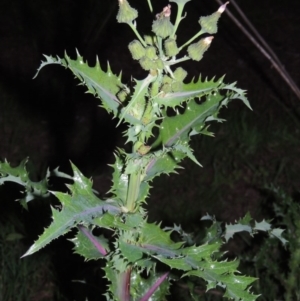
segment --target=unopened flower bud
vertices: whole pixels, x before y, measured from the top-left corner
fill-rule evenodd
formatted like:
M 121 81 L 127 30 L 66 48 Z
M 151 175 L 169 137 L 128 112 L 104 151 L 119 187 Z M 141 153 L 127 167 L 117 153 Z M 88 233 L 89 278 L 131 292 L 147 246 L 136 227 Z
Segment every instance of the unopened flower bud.
M 145 40 L 146 44 L 150 45 L 154 45 L 154 36 L 146 35 L 144 37 L 144 42 Z
M 156 64 L 150 59 L 145 56 L 143 57 L 139 60 L 139 62 L 140 64 L 143 69 L 147 71 L 151 69 L 156 69 Z
M 166 56 L 176 56 L 179 52 L 179 48 L 178 50 L 177 44 L 175 40 L 175 39 L 170 38 L 166 40 L 165 40 L 164 44 L 165 52 Z
M 168 83 L 168 84 L 172 83 L 173 79 L 170 77 L 166 75 L 164 75 L 162 81 L 163 84 Z
M 150 89 L 150 93 L 151 97 L 154 97 L 158 94 L 159 90 L 159 81 L 154 81 L 151 85 Z
M 221 14 L 225 11 L 226 7 L 229 3 L 230 2 L 226 2 L 226 3 L 220 6 L 217 12 Z
M 201 17 L 200 16 L 199 22 L 201 26 L 201 29 L 206 32 L 204 33 L 215 34 L 217 31 L 217 24 L 219 19 L 221 15 L 224 11 L 226 7 L 226 5 L 230 2 L 226 2 L 226 3 L 219 7 L 218 11 L 209 16 Z
M 120 91 L 117 95 L 118 99 L 122 102 L 124 102 L 126 98 L 128 95 L 123 89 L 122 91 Z
M 153 22 L 152 27 L 152 31 L 158 36 L 162 38 L 165 38 L 169 36 L 173 33 L 174 27 L 172 23 L 170 21 L 171 10 L 171 6 L 169 5 L 165 7 L 161 13 L 156 15 L 156 20 Z
M 117 16 L 117 21 L 120 23 L 130 23 L 138 17 L 138 11 L 130 6 L 127 0 L 119 0 L 119 10 Z
M 214 36 L 210 36 L 200 40 L 199 42 L 192 44 L 188 47 L 188 54 L 191 59 L 196 61 L 200 61 L 202 58 L 204 53 L 209 47 L 212 41 L 213 37 Z
M 160 70 L 164 69 L 164 64 L 162 60 L 160 59 L 158 59 L 155 61 L 156 69 L 160 69 Z
M 145 49 L 141 43 L 137 40 L 133 40 L 128 46 L 129 49 L 133 58 L 133 59 L 138 60 L 145 56 Z
M 185 79 L 187 75 L 187 71 L 182 68 L 183 67 L 179 67 L 173 72 L 175 73 L 173 73 L 176 80 L 180 82 L 181 82 Z
M 171 84 L 173 85 L 171 87 L 173 92 L 178 92 L 182 91 L 183 83 L 178 81 L 175 82 Z
M 147 46 L 145 50 L 146 50 L 146 54 L 145 52 L 146 57 L 148 57 L 150 59 L 155 59 L 157 57 L 156 48 L 153 46 Z
M 171 92 L 171 84 L 166 84 L 168 83 L 162 85 L 164 86 L 161 87 L 161 91 L 165 92 L 163 93 L 167 93 Z
M 137 150 L 138 153 L 143 156 L 144 155 L 148 153 L 150 151 L 151 147 L 147 145 L 144 144 L 140 146 Z

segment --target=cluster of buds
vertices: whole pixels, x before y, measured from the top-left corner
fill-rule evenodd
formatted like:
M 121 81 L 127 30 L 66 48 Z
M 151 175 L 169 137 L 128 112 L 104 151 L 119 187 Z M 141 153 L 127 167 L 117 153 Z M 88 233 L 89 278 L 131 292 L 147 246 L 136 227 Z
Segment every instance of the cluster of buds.
M 128 46 L 132 56 L 134 60 L 139 60 L 139 62 L 141 66 L 144 70 L 149 70 L 162 69 L 164 68 L 164 64 L 162 60 L 158 57 L 157 53 L 157 49 L 155 46 L 149 45 L 145 47 L 137 40 L 133 40 Z
M 171 10 L 171 5 L 167 5 L 163 9 L 161 13 L 157 14 L 152 26 L 152 30 L 156 36 L 146 36 L 143 42 L 139 36 L 140 41 L 136 40 L 132 41 L 129 45 L 129 49 L 132 55 L 133 59 L 138 60 L 143 69 L 148 70 L 164 69 L 164 60 L 177 55 L 182 47 L 178 49 L 175 33 L 178 23 L 176 19 L 176 27 L 170 22 Z M 200 17 L 199 22 L 201 26 L 201 31 L 185 45 L 187 45 L 192 42 L 195 38 L 204 33 L 213 34 L 217 33 L 217 24 L 220 17 L 229 2 L 226 2 L 214 13 L 209 16 Z M 213 35 L 200 40 L 196 43 L 190 44 L 187 50 L 189 58 L 196 61 L 200 61 L 202 58 L 204 53 L 209 47 L 212 41 Z M 128 4 L 127 0 L 119 0 L 119 10 L 117 18 L 119 22 L 132 23 L 137 17 L 137 11 Z M 173 0 L 172 2 L 182 5 L 191 0 Z M 171 83 L 164 83 L 166 90 L 172 89 L 169 87 Z M 164 39 L 163 44 L 159 44 L 160 39 Z M 162 51 L 165 57 L 161 57 Z
M 165 93 L 173 92 L 177 92 L 182 90 L 183 82 L 187 75 L 187 71 L 180 67 L 178 67 L 174 72 L 173 74 L 174 78 L 172 78 L 166 75 L 163 76 L 161 91 L 163 91 Z

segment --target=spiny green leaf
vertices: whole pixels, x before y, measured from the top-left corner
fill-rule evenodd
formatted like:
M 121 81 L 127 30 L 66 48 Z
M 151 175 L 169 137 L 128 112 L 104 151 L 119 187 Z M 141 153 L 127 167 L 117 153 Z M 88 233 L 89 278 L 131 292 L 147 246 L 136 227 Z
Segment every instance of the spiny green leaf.
M 212 263 L 212 255 L 216 252 L 218 252 L 221 244 L 218 242 L 211 244 L 205 244 L 200 246 L 196 246 L 188 247 L 177 250 L 174 256 L 170 258 L 166 258 L 165 256 L 159 255 L 154 257 L 173 268 L 185 271 L 190 271 L 190 270 L 202 268 L 206 261 Z
M 126 107 L 121 110 L 121 114 L 119 123 L 121 123 L 122 119 L 124 119 L 127 114 L 133 116 L 136 120 L 140 120 L 146 108 L 146 101 L 145 97 L 148 92 L 148 88 L 151 83 L 155 80 L 155 76 L 154 76 L 149 73 L 149 75 L 143 80 L 135 80 L 136 84 L 135 86 L 135 90 L 132 96 L 130 101 Z M 137 124 L 136 122 L 133 124 Z
M 222 89 L 232 91 L 230 92 L 234 92 L 233 96 L 232 94 L 232 99 L 238 99 L 242 100 L 245 105 L 251 110 L 252 110 L 251 106 L 246 96 L 246 90 L 242 90 L 242 89 L 236 87 L 236 82 L 223 86 Z
M 77 52 L 77 58 L 73 61 L 66 53 L 64 58 L 56 58 L 49 56 L 45 55 L 46 61 L 42 62 L 42 63 L 36 75 L 37 76 L 41 69 L 45 66 L 51 64 L 58 64 L 70 69 L 73 73 L 81 82 L 81 83 L 87 87 L 89 92 L 101 99 L 103 107 L 109 112 L 113 113 L 114 117 L 118 117 L 121 110 L 123 106 L 122 102 L 117 98 L 116 94 L 124 88 L 124 86 L 121 81 L 121 75 L 117 76 L 113 74 L 108 63 L 106 73 L 102 70 L 97 57 L 96 66 L 91 67 L 84 61 L 82 56 Z M 132 115 L 126 114 L 123 117 L 127 122 L 138 123 L 139 121 L 135 119 Z
M 145 181 L 149 181 L 153 179 L 155 177 L 163 173 L 167 174 L 168 175 L 171 173 L 177 173 L 176 169 L 178 169 L 182 168 L 179 164 L 186 156 L 187 155 L 182 152 L 178 151 L 173 150 L 175 151 L 164 152 L 164 154 L 159 156 L 156 156 L 152 157 L 146 169 L 146 174 L 144 180 Z
M 255 224 L 254 229 L 256 230 L 267 231 L 271 230 L 271 224 L 267 222 L 264 220 L 263 220 L 260 222 L 255 221 Z
M 187 84 L 183 83 L 182 88 L 180 92 L 172 92 L 164 94 L 159 94 L 157 98 L 155 98 L 155 102 L 166 107 L 170 107 L 174 108 L 181 105 L 185 102 L 192 99 L 196 98 L 200 98 L 206 95 L 210 94 L 217 89 L 221 89 L 224 86 L 223 81 L 224 76 L 218 80 L 214 82 L 214 77 L 211 81 L 207 80 L 201 82 L 201 75 L 197 81 L 193 81 Z
M 247 225 L 239 224 L 226 224 L 225 236 L 225 240 L 227 241 L 234 236 L 235 232 L 236 233 L 245 231 L 248 232 L 251 236 L 253 233 L 251 226 Z
M 287 245 L 285 244 L 289 242 L 282 236 L 282 235 L 284 231 L 284 229 L 276 228 L 274 230 L 273 228 L 271 232 L 270 233 L 271 238 L 272 236 L 275 237 L 280 240 L 283 245 Z
M 243 225 L 247 225 L 251 226 L 251 223 L 253 219 L 252 218 L 249 212 L 247 212 L 245 216 L 239 219 L 238 223 Z
M 214 83 L 214 80 L 202 82 L 199 77 L 199 80 L 188 84 L 184 84 L 184 92 L 168 93 L 163 97 L 156 99 L 166 106 L 174 106 L 169 102 L 174 96 L 178 104 L 187 101 L 185 108 L 183 113 L 179 113 L 175 116 L 167 116 L 166 111 L 163 111 L 164 118 L 160 126 L 159 134 L 157 139 L 151 146 L 152 150 L 162 147 L 170 147 L 174 145 L 179 141 L 183 142 L 189 142 L 191 136 L 197 134 L 202 133 L 207 134 L 207 128 L 206 123 L 210 121 L 214 121 L 222 122 L 223 120 L 218 118 L 218 114 L 221 108 L 229 103 L 233 99 L 237 98 L 242 100 L 245 104 L 250 106 L 243 90 L 236 88 L 235 84 L 227 85 L 223 83 L 223 77 Z M 147 169 L 147 175 L 146 179 L 149 180 L 165 171 L 168 173 L 172 172 L 177 166 L 179 162 L 167 155 L 162 158 L 153 158 Z M 194 98 L 203 98 L 203 102 L 198 104 Z M 223 90 L 227 91 L 226 95 L 220 94 Z M 183 159 L 184 155 L 179 161 Z
M 66 178 L 67 176 L 62 173 L 60 174 L 57 169 L 53 172 L 47 171 L 45 178 L 38 182 L 31 181 L 29 176 L 29 172 L 27 171 L 26 166 L 28 159 L 24 159 L 17 167 L 11 167 L 7 161 L 3 162 L 0 161 L 0 185 L 6 182 L 13 182 L 19 184 L 25 188 L 24 194 L 25 194 L 24 198 L 19 200 L 22 206 L 27 210 L 27 203 L 37 197 L 45 198 L 49 196 L 48 187 L 48 183 L 49 177 L 53 175 L 53 173 L 57 172 L 57 176 Z
M 167 279 L 168 273 L 161 275 L 153 271 L 147 279 L 141 278 L 140 273 L 136 276 L 132 274 L 131 282 L 136 289 L 135 291 L 134 300 L 147 301 L 147 300 L 160 301 L 165 299 L 165 296 L 169 294 L 169 289 L 170 283 Z M 139 297 L 142 296 L 142 298 Z
M 93 224 L 94 224 L 102 228 L 112 229 L 116 228 L 120 230 L 128 231 L 132 230 L 132 227 L 127 225 L 122 221 L 120 217 L 107 212 L 102 215 L 93 219 Z
M 177 251 L 182 245 L 182 242 L 176 243 L 173 242 L 170 237 L 170 232 L 166 232 L 161 229 L 158 225 L 154 224 L 145 223 L 136 230 L 135 230 L 130 233 L 123 233 L 119 238 L 119 246 L 122 253 L 129 261 L 134 262 L 142 257 L 142 253 L 151 254 L 156 254 L 161 255 L 164 257 L 174 257 L 178 254 Z
M 175 144 L 179 139 L 182 141 L 189 141 L 189 135 L 192 129 L 203 125 L 208 117 L 212 116 L 220 110 L 224 97 L 218 93 L 214 95 L 208 96 L 206 101 L 201 104 L 197 104 L 195 100 L 191 100 L 188 104 L 183 114 L 179 114 L 175 116 L 171 117 L 165 117 L 161 125 L 159 134 L 158 141 L 154 143 L 154 146 L 158 144 L 158 142 L 163 145 L 169 147 Z
M 110 212 L 112 214 L 117 214 L 121 212 L 120 206 L 112 201 L 102 201 L 92 192 L 92 182 L 83 176 L 79 170 L 72 164 L 72 168 L 74 173 L 73 179 L 75 184 L 68 186 L 72 194 L 71 195 L 59 192 L 52 192 L 60 201 L 62 205 L 61 211 L 51 208 L 53 221 L 50 225 L 38 239 L 23 256 L 26 256 L 32 254 L 45 246 L 53 240 L 67 233 L 73 227 L 82 222 L 86 222 L 92 224 L 94 218 L 102 215 L 106 212 Z
M 218 94 L 210 95 L 205 102 L 199 105 L 193 99 L 188 103 L 184 113 L 183 114 L 179 114 L 173 117 L 164 117 L 163 121 L 160 126 L 159 136 L 158 137 L 151 147 L 154 149 L 157 147 L 171 147 L 181 140 L 181 144 L 189 141 L 191 134 L 201 133 L 201 129 L 205 129 L 205 124 L 208 118 L 217 114 L 222 106 L 222 102 L 224 101 L 224 96 Z M 162 173 L 171 173 L 178 165 L 178 163 L 187 155 L 180 152 L 176 152 L 165 155 L 164 157 L 153 158 L 147 168 L 146 180 L 149 180 Z
M 112 180 L 113 184 L 109 192 L 113 193 L 114 194 L 116 199 L 120 199 L 123 205 L 125 206 L 127 193 L 129 176 L 127 176 L 129 175 L 124 173 L 125 165 L 125 159 L 122 155 L 122 151 L 119 151 L 118 154 L 115 154 L 115 163 L 110 166 L 114 168 L 113 176 Z
M 110 261 L 104 269 L 107 279 L 111 282 L 108 288 L 109 288 L 110 293 L 106 293 L 107 300 L 112 300 L 117 301 L 128 300 L 130 293 L 129 288 L 130 290 L 130 281 L 131 269 L 127 269 L 124 265 L 123 271 L 119 271 L 114 269 L 113 267 L 113 263 L 111 262 Z M 117 259 L 116 256 L 112 259 L 115 260 Z
M 197 160 L 193 153 L 193 150 L 185 143 L 177 143 L 176 145 L 175 143 L 174 149 L 183 153 L 187 156 L 195 163 L 201 167 L 203 166 L 197 161 Z
M 78 228 L 81 230 L 77 233 L 76 237 L 70 240 L 74 243 L 74 253 L 78 254 L 84 257 L 86 261 L 91 260 L 96 260 L 103 257 L 107 252 L 109 250 L 108 243 L 107 239 L 103 236 L 94 236 L 90 230 L 82 226 Z
M 249 285 L 254 282 L 256 278 L 245 276 L 239 276 L 235 274 L 239 272 L 236 269 L 239 261 L 221 262 L 217 262 L 208 262 L 203 263 L 200 269 L 191 271 L 185 274 L 184 276 L 196 276 L 201 278 L 208 282 L 208 289 L 215 288 L 218 286 L 222 287 L 225 291 L 224 297 L 238 301 L 252 301 L 256 300 L 258 296 L 251 293 L 248 289 Z

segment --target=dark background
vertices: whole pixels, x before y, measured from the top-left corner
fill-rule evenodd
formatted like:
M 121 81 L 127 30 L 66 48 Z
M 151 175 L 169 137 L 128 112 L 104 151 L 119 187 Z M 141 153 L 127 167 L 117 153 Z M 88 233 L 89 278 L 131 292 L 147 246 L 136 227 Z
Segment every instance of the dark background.
M 97 109 L 98 100 L 87 94 L 82 86 L 78 86 L 71 73 L 60 67 L 54 66 L 44 68 L 36 79 L 32 80 L 43 58 L 42 54 L 63 56 L 65 51 L 74 58 L 76 49 L 93 65 L 97 54 L 104 69 L 108 60 L 114 73 L 123 72 L 123 82 L 130 82 L 130 76 L 141 79 L 145 74 L 130 57 L 127 46 L 134 36 L 129 27 L 116 22 L 117 1 L 99 0 L 80 1 L 76 0 L 44 1 L 1 0 L 0 5 L 0 159 L 16 164 L 26 157 L 31 157 L 33 178 L 40 179 L 48 166 L 53 167 L 59 166 L 69 172 L 69 160 L 75 163 L 86 176 L 93 177 L 96 189 L 103 193 L 108 190 L 110 183 L 110 170 L 106 165 L 113 162 L 112 151 L 124 142 L 120 129 L 115 130 L 116 122 L 101 109 Z M 187 62 L 182 65 L 188 70 L 190 78 L 201 74 L 209 77 L 226 75 L 226 82 L 238 81 L 238 86 L 248 91 L 248 97 L 253 108 L 250 119 L 259 132 L 271 127 L 272 132 L 280 131 L 283 126 L 288 126 L 289 135 L 299 138 L 299 124 L 300 102 L 269 63 L 224 13 L 219 23 L 219 32 L 215 37 L 209 50 L 200 63 Z M 299 23 L 300 1 L 268 1 L 237 1 L 241 8 L 278 56 L 295 81 L 299 84 L 300 44 L 300 28 Z M 56 282 L 67 298 L 81 300 L 75 289 L 83 290 L 79 284 L 70 283 L 72 279 L 93 278 L 98 296 L 104 290 L 97 284 L 102 275 L 92 264 L 86 266 L 76 257 L 70 257 L 70 244 L 59 241 L 47 248 L 53 253 L 53 264 L 63 268 L 55 274 Z M 250 185 L 238 182 L 234 187 L 222 186 L 224 199 L 234 204 L 228 209 L 221 212 L 203 200 L 202 207 L 195 211 L 192 220 L 209 210 L 226 220 L 232 220 L 249 210 L 255 211 L 259 197 L 256 190 Z M 32 208 L 32 214 L 21 212 L 13 201 L 17 196 L 18 186 L 0 187 L 2 193 L 1 206 L 2 218 L 14 212 L 23 218 L 27 231 L 27 244 L 33 241 L 49 220 L 49 212 L 42 205 Z M 181 24 L 178 34 L 179 45 L 199 30 L 198 17 L 216 11 L 219 5 L 213 0 L 193 0 L 186 5 L 187 17 Z M 295 169 L 293 176 L 300 169 L 299 161 L 295 160 L 299 154 L 299 148 L 289 148 L 285 143 L 279 141 L 275 153 L 257 152 L 253 158 L 255 166 L 268 166 L 270 155 L 276 163 L 284 155 L 289 165 Z M 154 201 L 149 208 L 150 219 L 170 222 L 178 220 L 188 225 L 191 216 L 169 213 L 165 209 L 163 189 L 153 191 L 160 201 Z M 138 27 L 143 34 L 151 29 L 151 19 L 146 0 L 131 0 L 131 5 L 139 10 Z M 200 163 L 204 163 L 205 184 L 211 177 L 210 159 L 213 155 L 210 147 L 201 149 Z M 186 202 L 184 206 L 193 206 L 194 191 L 187 188 L 180 189 L 176 183 L 167 189 L 176 195 L 189 193 L 191 200 Z M 235 118 L 245 109 L 235 102 L 224 115 L 225 119 Z M 235 145 L 223 135 L 218 124 L 216 128 L 222 141 L 216 153 Z M 282 176 L 281 183 L 292 190 L 296 189 L 297 177 L 289 180 Z M 160 12 L 168 1 L 153 1 L 155 13 Z M 236 204 L 233 199 L 247 190 L 247 201 Z M 89 276 L 91 269 L 95 269 L 98 278 Z M 36 224 L 31 225 L 32 217 L 34 215 Z M 7 194 L 11 189 L 16 195 Z M 236 13 L 230 4 L 228 9 Z M 242 125 L 235 121 L 237 129 Z M 230 135 L 237 136 L 236 131 Z M 188 186 L 182 182 L 182 187 Z M 173 2 L 174 13 L 176 6 Z

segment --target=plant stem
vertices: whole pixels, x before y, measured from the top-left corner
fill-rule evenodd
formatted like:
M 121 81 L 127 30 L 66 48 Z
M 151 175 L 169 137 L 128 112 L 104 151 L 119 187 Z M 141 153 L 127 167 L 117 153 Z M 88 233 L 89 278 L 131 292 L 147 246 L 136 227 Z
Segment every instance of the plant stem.
M 196 38 L 205 33 L 206 32 L 201 30 L 189 40 L 184 44 L 180 47 L 179 46 L 179 51 L 181 51 L 184 47 L 188 45 L 196 39 Z
M 131 267 L 126 270 L 126 271 L 119 274 L 118 277 L 118 296 L 120 301 L 130 301 L 130 281 L 131 271 Z
M 149 10 L 150 8 L 151 13 L 153 13 L 153 9 L 151 1 L 152 0 L 148 0 Z
M 174 29 L 173 33 L 171 37 L 174 38 L 175 35 L 178 27 L 182 19 L 182 14 L 184 7 L 185 4 L 178 4 L 178 7 L 176 19 L 174 27 Z
M 127 23 L 131 28 L 134 32 L 144 47 L 148 46 L 147 45 L 146 43 L 140 35 L 136 28 L 136 23 L 132 24 L 134 23 Z
M 184 62 L 185 61 L 190 60 L 190 57 L 186 56 L 183 57 L 179 59 L 167 61 L 166 64 L 167 65 L 169 66 L 174 65 L 178 63 Z
M 162 38 L 158 36 L 157 39 L 157 41 L 159 53 L 160 58 L 162 58 L 164 55 L 162 45 Z
M 136 201 L 138 197 L 141 179 L 141 171 L 137 171 L 139 172 L 133 172 L 130 176 L 128 190 L 127 195 L 126 208 L 131 212 L 134 210 Z

